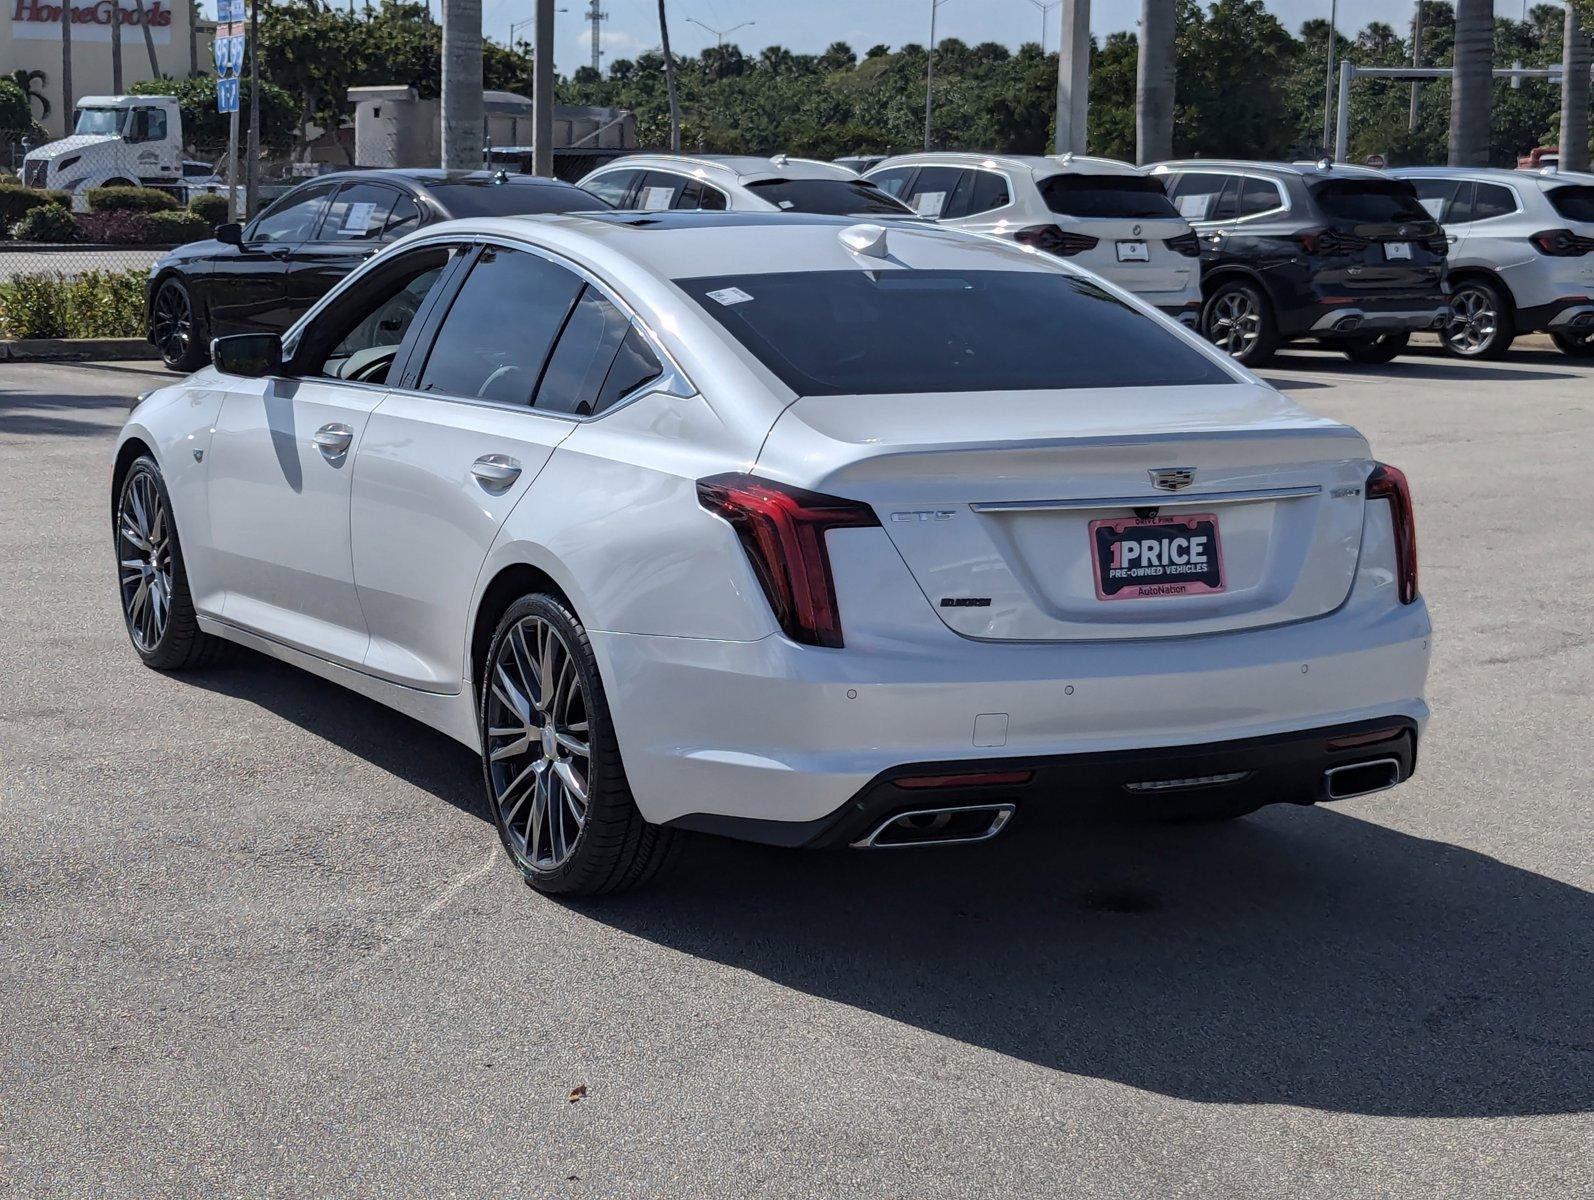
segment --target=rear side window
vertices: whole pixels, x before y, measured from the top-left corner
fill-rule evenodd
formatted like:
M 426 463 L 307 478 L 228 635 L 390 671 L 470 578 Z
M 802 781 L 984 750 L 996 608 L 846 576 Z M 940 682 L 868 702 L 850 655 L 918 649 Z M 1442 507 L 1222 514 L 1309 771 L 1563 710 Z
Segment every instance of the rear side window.
M 1418 179 L 1412 181 L 1420 204 L 1433 220 L 1439 221 L 1454 220 L 1454 211 L 1447 213 L 1446 209 L 1451 207 L 1461 187 L 1461 181 L 1450 179 Z
M 608 210 L 611 206 L 588 192 L 569 184 L 521 176 L 507 176 L 500 182 L 484 179 L 478 181 L 426 184 L 427 189 L 451 218 L 481 217 Z
M 982 213 L 1006 206 L 1011 202 L 1011 197 L 1005 177 L 993 171 L 978 170 L 973 173 L 973 183 L 968 209 L 971 214 Z
M 1235 197 L 1238 187 L 1238 177 L 1219 174 L 1187 173 L 1180 178 L 1173 190 L 1171 199 L 1177 214 L 1192 222 L 1228 219 L 1236 216 Z
M 1237 381 L 1201 350 L 1088 279 L 1059 271 L 899 270 L 837 270 L 679 279 L 675 282 L 762 363 L 798 395 L 867 395 L 1221 384 Z
M 1562 186 L 1550 190 L 1547 194 L 1550 202 L 1559 215 L 1569 221 L 1581 223 L 1594 223 L 1594 186 Z
M 621 206 L 640 172 L 633 170 L 619 170 L 606 173 L 596 178 L 585 181 L 581 186 L 585 190 L 615 207 Z
M 650 171 L 644 175 L 634 206 L 640 210 L 651 211 L 667 210 L 675 207 L 688 181 L 683 177 L 664 172 Z
M 919 216 L 936 219 L 958 215 L 953 204 L 954 194 L 966 173 L 958 168 L 946 167 L 927 167 L 920 169 L 905 200 Z
M 1167 196 L 1162 181 L 1154 177 L 1107 175 L 1061 174 L 1042 180 L 1038 187 L 1050 211 L 1063 215 L 1085 218 L 1153 219 L 1178 217 L 1179 213 Z
M 383 232 L 383 240 L 393 240 L 418 228 L 421 224 L 422 214 L 416 202 L 408 195 L 400 194 L 392 209 Z
M 376 241 L 381 238 L 398 193 L 390 188 L 361 182 L 342 185 L 327 208 L 317 236 L 317 241 Z
M 535 254 L 491 246 L 482 252 L 451 306 L 439 330 L 419 382 L 419 390 L 528 406 L 536 392 L 551 350 L 585 283 L 575 274 Z
M 566 324 L 535 395 L 535 408 L 588 416 L 606 409 L 637 387 L 661 374 L 661 367 L 626 315 L 590 284 L 582 292 Z
M 1270 181 L 1250 176 L 1241 177 L 1238 193 L 1237 215 L 1242 218 L 1270 211 L 1281 207 L 1283 202 L 1277 186 Z
M 1515 197 L 1509 188 L 1500 185 L 1478 182 L 1473 199 L 1473 207 L 1470 219 L 1474 221 L 1489 219 L 1514 213 L 1517 209 Z
M 772 179 L 750 182 L 746 186 L 751 193 L 785 211 L 845 216 L 881 214 L 898 216 L 910 214 L 912 210 L 871 183 L 860 180 L 836 179 Z
M 1431 220 L 1430 215 L 1420 203 L 1410 183 L 1393 180 L 1357 180 L 1332 181 L 1318 186 L 1312 193 L 1325 215 L 1332 219 L 1364 223 L 1383 223 Z

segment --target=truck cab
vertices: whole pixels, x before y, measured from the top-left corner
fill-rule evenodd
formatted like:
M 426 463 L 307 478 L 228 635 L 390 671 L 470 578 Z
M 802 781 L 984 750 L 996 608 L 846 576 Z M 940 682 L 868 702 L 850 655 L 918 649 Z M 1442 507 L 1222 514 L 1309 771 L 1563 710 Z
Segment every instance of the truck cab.
M 23 179 L 28 186 L 66 191 L 71 195 L 74 210 L 85 210 L 88 190 L 111 185 L 170 187 L 181 181 L 183 159 L 181 117 L 177 99 L 165 96 L 83 96 L 75 108 L 73 134 L 30 151 L 24 158 Z

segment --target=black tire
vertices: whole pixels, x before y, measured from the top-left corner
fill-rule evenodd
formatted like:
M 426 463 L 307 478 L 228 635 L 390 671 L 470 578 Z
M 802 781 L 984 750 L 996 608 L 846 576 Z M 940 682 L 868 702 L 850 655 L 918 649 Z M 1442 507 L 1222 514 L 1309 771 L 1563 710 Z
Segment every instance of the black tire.
M 1281 343 L 1271 303 L 1259 287 L 1247 282 L 1236 280 L 1221 284 L 1207 300 L 1202 310 L 1201 327 L 1202 334 L 1243 365 L 1254 368 L 1271 360 Z
M 1452 285 L 1449 317 L 1441 335 L 1441 341 L 1447 353 L 1465 359 L 1498 360 L 1508 352 L 1516 335 L 1513 305 L 1497 286 L 1485 279 L 1469 278 Z
M 186 374 L 199 369 L 209 358 L 201 325 L 194 311 L 191 294 L 183 281 L 175 275 L 162 280 L 151 301 L 150 316 L 150 341 L 155 345 L 168 369 Z
M 1579 333 L 1552 331 L 1551 336 L 1557 347 L 1564 353 L 1571 357 L 1584 358 L 1594 357 L 1594 331 Z
M 1411 337 L 1407 332 L 1354 340 L 1341 345 L 1340 350 L 1353 362 L 1364 364 L 1383 364 L 1392 361 L 1407 348 Z
M 113 494 L 113 534 L 120 606 L 133 648 L 145 665 L 160 671 L 179 671 L 199 668 L 216 662 L 230 650 L 230 644 L 200 631 L 194 611 L 170 497 L 156 462 L 148 456 L 140 456 L 130 465 Z M 159 502 L 160 515 L 148 512 L 152 495 Z M 159 535 L 153 539 L 147 536 L 151 529 Z
M 548 894 L 588 896 L 625 891 L 651 881 L 671 861 L 684 837 L 680 832 L 648 823 L 637 809 L 628 784 L 597 663 L 582 624 L 560 597 L 538 591 L 513 602 L 498 623 L 482 668 L 478 709 L 485 794 L 504 848 L 530 887 Z M 569 753 L 562 763 L 574 767 L 584 762 L 585 812 L 577 824 L 575 791 L 566 786 L 552 756 L 565 751 L 562 734 L 586 733 L 585 756 Z M 528 651 L 528 636 L 534 640 L 546 633 L 555 636 L 564 662 L 555 670 L 539 645 Z M 574 706 L 576 684 L 580 692 L 579 722 L 561 725 L 558 715 L 561 699 Z M 552 699 L 537 680 L 547 672 L 556 676 Z M 563 853 L 540 862 L 545 844 Z M 523 698 L 515 681 L 526 680 Z M 574 685 L 565 668 L 574 668 Z M 532 782 L 515 786 L 529 774 Z M 563 837 L 553 831 L 556 818 Z

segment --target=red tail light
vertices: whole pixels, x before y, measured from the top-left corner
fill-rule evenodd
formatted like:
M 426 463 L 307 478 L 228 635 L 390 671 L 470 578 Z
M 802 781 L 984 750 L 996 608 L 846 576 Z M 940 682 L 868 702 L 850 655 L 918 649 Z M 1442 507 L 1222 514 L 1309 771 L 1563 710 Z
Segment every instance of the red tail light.
M 1055 224 L 1028 227 L 1016 231 L 1013 236 L 1016 241 L 1062 257 L 1069 257 L 1094 248 L 1100 240 L 1096 237 L 1064 231 Z
M 945 789 L 966 787 L 1006 786 L 1030 783 L 1034 776 L 1033 770 L 1014 770 L 956 774 L 945 774 L 901 777 L 892 781 L 896 787 L 907 789 Z
M 1366 249 L 1370 244 L 1368 239 L 1328 228 L 1320 228 L 1300 232 L 1296 238 L 1308 254 L 1339 255 Z
M 843 640 L 825 533 L 834 528 L 877 527 L 881 523 L 867 504 L 812 492 L 744 474 L 723 474 L 698 481 L 697 492 L 703 507 L 728 521 L 735 530 L 783 632 L 795 641 L 815 646 L 842 647 Z
M 1551 229 L 1532 234 L 1530 240 L 1539 251 L 1545 255 L 1559 257 L 1575 257 L 1594 252 L 1594 238 L 1582 237 L 1568 229 Z
M 1365 494 L 1369 500 L 1383 499 L 1389 501 L 1394 533 L 1400 601 L 1406 605 L 1414 602 L 1418 594 L 1418 556 L 1412 504 L 1408 481 L 1403 472 L 1390 465 L 1379 463 L 1368 477 Z
M 1197 235 L 1192 231 L 1163 240 L 1168 249 L 1187 257 L 1200 257 L 1200 247 Z

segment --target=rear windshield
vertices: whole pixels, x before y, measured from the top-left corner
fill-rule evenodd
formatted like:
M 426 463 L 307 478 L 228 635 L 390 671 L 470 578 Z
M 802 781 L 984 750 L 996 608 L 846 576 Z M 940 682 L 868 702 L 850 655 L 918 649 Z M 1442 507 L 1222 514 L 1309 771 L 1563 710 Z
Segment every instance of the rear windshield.
M 894 270 L 841 270 L 688 278 L 674 281 L 798 395 L 866 395 L 1234 383 L 1235 379 L 1173 329 L 1116 298 L 1094 282 L 1060 271 Z
M 427 183 L 427 189 L 450 217 L 457 218 L 610 210 L 612 205 L 572 185 L 511 176 L 498 183 L 488 181 L 474 182 Z
M 1314 190 L 1314 196 L 1325 214 L 1332 219 L 1369 223 L 1379 223 L 1433 220 L 1427 210 L 1421 205 L 1411 184 L 1393 180 L 1342 180 L 1323 184 Z
M 1038 186 L 1051 212 L 1069 216 L 1143 219 L 1178 218 L 1179 212 L 1167 197 L 1162 179 L 1133 176 L 1063 174 L 1044 179 Z
M 1548 198 L 1558 214 L 1567 220 L 1580 223 L 1594 223 L 1594 186 L 1561 186 L 1548 191 Z
M 910 215 L 912 210 L 871 183 L 860 180 L 834 179 L 772 179 L 747 183 L 746 188 L 762 199 L 785 211 L 831 215 L 866 215 L 875 214 Z

